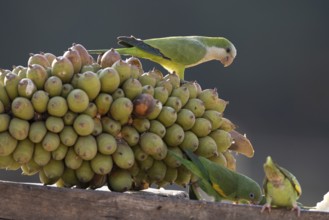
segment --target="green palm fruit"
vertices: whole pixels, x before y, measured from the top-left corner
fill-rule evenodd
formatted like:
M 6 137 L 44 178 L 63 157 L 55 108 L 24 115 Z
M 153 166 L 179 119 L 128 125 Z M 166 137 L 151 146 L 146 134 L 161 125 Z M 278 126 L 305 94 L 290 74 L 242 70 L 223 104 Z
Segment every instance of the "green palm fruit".
M 137 118 L 133 119 L 132 125 L 138 132 L 142 133 L 148 131 L 150 127 L 150 121 L 148 119 L 144 118 Z
M 124 61 L 128 62 L 127 63 L 131 65 L 132 70 L 132 74 L 131 74 L 133 78 L 138 79 L 138 77 L 142 75 L 144 72 L 142 64 L 140 60 L 136 57 L 130 57 Z
M 173 88 L 173 87 L 172 83 L 168 80 L 161 80 L 156 83 L 156 87 L 164 87 L 168 92 L 168 96 L 170 96 L 172 92 Z
M 81 165 L 83 161 L 83 159 L 77 155 L 74 149 L 73 148 L 69 148 L 64 160 L 65 164 L 65 166 L 69 168 L 74 170 L 78 169 Z
M 89 71 L 93 72 L 94 70 L 93 66 L 90 64 L 91 65 L 86 65 L 82 66 L 82 67 L 80 71 L 80 73 L 88 72 Z
M 0 156 L 7 156 L 11 154 L 15 149 L 17 145 L 17 139 L 13 138 L 10 134 L 9 132 L 5 131 L 0 133 Z
M 225 151 L 227 152 L 223 152 L 224 157 L 225 156 L 227 163 L 227 168 L 231 170 L 236 171 L 236 160 L 235 158 L 230 151 Z
M 86 136 L 91 134 L 93 132 L 94 128 L 94 122 L 93 118 L 86 114 L 79 114 L 74 121 L 73 125 L 74 129 L 78 135 L 82 136 Z
M 44 57 L 48 60 L 49 64 L 51 65 L 53 61 L 56 57 L 54 54 L 47 52 L 48 53 L 43 53 Z
M 154 87 L 153 87 L 149 85 L 146 85 L 142 87 L 142 93 L 144 94 L 148 94 L 152 96 L 153 98 L 154 94 Z
M 75 174 L 75 170 L 71 169 L 72 168 L 65 167 L 64 171 L 61 177 L 61 179 L 63 182 L 64 187 L 72 187 L 79 184 L 79 180 L 77 178 Z
M 28 160 L 30 161 L 25 164 L 22 164 L 21 168 L 22 172 L 22 176 L 23 175 L 31 176 L 36 174 L 40 171 L 41 167 L 37 164 L 33 161 L 35 160 Z
M 218 99 L 218 93 L 216 88 L 212 89 L 208 89 L 202 90 L 202 91 L 198 96 L 199 99 L 203 101 L 206 109 L 209 110 L 213 109 L 216 104 L 216 99 Z
M 18 71 L 17 75 L 18 75 L 20 79 L 26 78 L 27 76 L 27 67 L 24 67 Z
M 103 126 L 103 131 L 114 136 L 115 137 L 120 133 L 121 129 L 121 124 L 117 121 L 110 118 L 106 116 L 104 116 L 101 118 L 102 128 Z
M 92 134 L 93 136 L 97 136 L 101 134 L 103 130 L 102 125 L 100 118 L 96 117 L 94 119 L 93 117 L 94 126 L 94 130 L 93 128 Z
M 38 64 L 31 64 L 33 65 L 29 65 L 27 70 L 26 77 L 32 80 L 35 85 L 36 85 L 37 89 L 43 89 L 46 79 L 47 81 L 48 75 L 48 74 L 45 68 L 42 66 Z
M 45 136 L 41 143 L 42 143 L 42 147 L 46 150 L 50 152 L 55 150 L 59 147 L 60 143 L 60 139 L 59 134 L 48 131 Z
M 25 164 L 29 162 L 32 159 L 33 155 L 34 147 L 34 143 L 32 142 L 28 139 L 26 139 L 18 141 L 15 151 L 13 153 L 13 157 L 15 161 L 21 164 Z
M 178 146 L 183 150 L 189 150 L 193 152 L 194 151 L 198 148 L 199 144 L 199 140 L 197 136 L 191 131 L 185 131 L 184 135 L 184 139 L 182 143 Z
M 117 148 L 115 152 L 112 155 L 113 160 L 117 167 L 124 169 L 128 169 L 132 167 L 135 162 L 135 160 L 134 153 L 130 147 L 126 142 L 122 141 L 118 141 L 117 144 Z
M 125 97 L 125 95 L 123 89 L 119 88 L 115 90 L 112 94 L 113 101 L 114 100 L 115 100 L 119 98 Z
M 14 99 L 11 105 L 11 110 L 14 116 L 21 119 L 25 120 L 29 120 L 33 118 L 34 116 L 34 109 L 32 104 L 30 100 L 26 98 L 22 97 L 18 97 Z
M 168 152 L 168 148 L 166 144 L 165 142 L 161 150 L 161 151 L 155 154 L 151 155 L 155 160 L 163 160 L 166 156 Z
M 190 182 L 192 176 L 191 172 L 184 166 L 182 164 L 181 166 L 177 168 L 177 173 L 178 171 L 177 177 L 175 181 L 176 184 L 185 188 L 186 187 L 187 187 Z
M 165 176 L 167 168 L 166 164 L 164 162 L 159 160 L 155 160 L 151 168 L 147 170 L 147 174 L 151 180 L 152 181 L 159 182 L 163 180 Z
M 67 98 L 68 94 L 75 88 L 71 85 L 73 84 L 66 83 L 62 85 L 62 89 L 61 94 L 62 97 Z
M 84 90 L 87 94 L 89 98 L 89 100 L 94 100 L 97 96 L 99 94 L 101 87 L 100 79 L 99 79 L 97 74 L 93 72 L 89 71 L 82 73 L 78 79 L 78 82 L 77 87 L 80 89 Z
M 106 51 L 105 53 L 101 55 L 101 57 L 99 61 L 99 65 L 100 64 L 102 68 L 110 67 L 117 61 L 121 59 L 121 57 L 119 53 L 115 50 L 112 47 L 111 49 Z
M 168 98 L 169 97 L 168 92 L 164 87 L 158 86 L 160 87 L 155 87 L 154 90 L 154 98 L 158 100 L 163 104 L 166 103 L 166 102 Z
M 62 118 L 53 116 L 49 116 L 49 118 L 48 116 L 45 122 L 46 127 L 48 130 L 49 131 L 54 132 L 52 133 L 57 133 L 61 132 L 64 127 L 64 122 Z
M 167 128 L 167 129 L 166 133 L 164 137 L 164 141 L 170 146 L 174 147 L 179 145 L 183 142 L 184 138 L 184 132 L 183 128 L 179 125 L 175 123 L 174 124 Z
M 140 169 L 137 163 L 133 163 L 135 164 L 130 168 L 126 170 L 131 174 L 131 176 L 134 178 L 139 175 L 140 171 Z
M 138 144 L 139 140 L 139 134 L 136 128 L 133 127 L 129 125 L 126 125 L 122 127 L 121 131 L 121 135 L 123 139 L 127 142 L 129 146 L 134 146 Z
M 163 141 L 161 137 L 154 133 L 150 132 L 144 132 L 140 137 L 139 145 L 144 152 L 152 156 L 157 155 L 164 155 L 164 157 L 167 156 L 163 154 L 167 151 L 166 147 L 167 148 Z
M 219 128 L 228 132 L 232 131 L 232 130 L 236 129 L 235 123 L 234 125 L 229 119 L 222 117 L 222 122 L 220 127 Z
M 194 125 L 191 129 L 191 131 L 195 133 L 198 137 L 204 137 L 208 135 L 211 132 L 212 128 L 211 122 L 207 119 L 203 118 L 196 118 Z
M 106 133 L 102 133 L 96 137 L 97 144 L 98 150 L 101 153 L 105 155 L 109 155 L 113 154 L 116 150 L 117 148 L 117 144 L 116 139 L 111 135 Z
M 94 102 L 90 102 L 88 105 L 87 109 L 84 112 L 83 110 L 83 114 L 85 114 L 93 118 L 96 117 L 98 113 L 98 109 L 95 103 Z
M 223 113 L 225 111 L 226 107 L 229 102 L 219 98 L 218 97 L 215 101 L 215 103 L 213 107 L 212 105 L 212 109 L 219 112 Z
M 156 101 L 150 94 L 146 94 L 145 93 L 138 95 L 133 101 L 133 113 L 135 117 L 143 118 L 149 116 L 154 110 L 156 105 Z
M 84 160 L 90 160 L 94 158 L 96 156 L 97 152 L 97 144 L 96 139 L 91 135 L 87 135 L 89 136 L 79 136 L 74 146 L 74 149 L 77 154 L 78 155 Z
M 30 65 L 36 64 L 40 65 L 44 68 L 46 68 L 44 69 L 50 68 L 51 64 L 50 66 L 51 62 L 50 64 L 48 60 L 44 55 L 45 54 L 41 54 L 41 53 L 39 54 L 30 54 L 30 57 L 29 57 L 27 65 L 29 66 Z
M 165 127 L 168 127 L 174 124 L 177 118 L 177 114 L 175 110 L 171 107 L 167 106 L 163 106 L 160 113 L 157 118 Z
M 73 125 L 75 119 L 78 115 L 78 114 L 69 110 L 68 110 L 64 116 L 62 117 L 65 125 Z
M 67 83 L 70 82 L 74 74 L 74 69 L 73 65 L 69 59 L 65 57 L 61 56 L 62 57 L 56 57 L 52 63 L 51 68 L 51 72 L 53 76 L 55 76 L 59 77 L 62 81 L 63 83 Z
M 141 94 L 143 89 L 143 88 L 141 84 L 137 79 L 133 78 L 129 78 L 123 83 L 122 88 L 127 98 L 131 99 L 132 100 L 137 96 Z
M 167 166 L 168 167 L 172 168 L 176 168 L 180 166 L 181 164 L 182 163 L 178 160 L 171 154 L 166 154 L 168 155 L 164 158 L 163 162 L 164 160 L 164 162 Z M 174 147 L 170 147 L 168 150 L 175 153 L 176 157 L 177 156 L 183 157 L 183 154 L 181 150 L 179 149 L 181 148 Z
M 149 131 L 156 134 L 162 138 L 164 137 L 166 133 L 166 129 L 164 125 L 160 122 L 157 120 L 151 120 L 150 122 L 150 126 Z
M 180 87 L 180 80 L 179 76 L 175 73 L 171 73 L 173 74 L 168 74 L 162 78 L 164 79 L 162 80 L 167 80 L 173 85 L 173 89 Z
M 178 172 L 177 168 L 168 167 L 167 165 L 166 173 L 163 180 L 166 182 L 170 183 L 168 184 L 173 184 L 177 178 L 178 174 Z
M 1 81 L 0 83 L 0 100 L 4 106 L 5 110 L 6 109 L 10 108 L 10 99 L 6 91 L 4 84 Z
M 155 78 L 157 82 L 163 79 L 163 73 L 158 69 L 154 68 L 148 72 L 147 71 L 147 75 L 148 75 L 153 78 Z
M 133 179 L 131 175 L 127 170 L 118 169 L 113 171 L 108 175 L 108 188 L 112 191 L 118 192 L 122 192 L 127 191 L 131 189 L 133 184 Z
M 76 50 L 71 49 L 73 48 L 69 48 L 68 51 L 67 51 L 62 55 L 65 57 L 72 63 L 74 71 L 75 74 L 79 73 L 81 69 L 82 65 L 82 63 L 80 55 L 78 51 Z
M 15 99 L 18 95 L 18 93 L 17 86 L 20 80 L 19 76 L 11 72 L 10 72 L 6 74 L 4 78 L 4 83 L 5 89 L 8 95 L 11 100 Z
M 57 179 L 61 177 L 64 171 L 64 165 L 63 161 L 59 160 L 55 160 L 51 159 L 48 164 L 46 164 L 43 168 L 43 170 L 46 176 L 51 179 Z
M 0 111 L 1 115 L 3 113 L 5 113 L 5 107 L 1 100 L 0 101 Z M 0 82 L 0 84 L 1 84 L 1 83 Z
M 74 89 L 68 94 L 67 98 L 67 102 L 69 109 L 73 112 L 80 113 L 85 111 L 88 107 L 89 103 L 89 99 L 87 94 L 84 90 L 80 89 Z
M 224 130 L 217 129 L 217 130 L 211 132 L 209 135 L 213 140 L 215 140 L 217 147 L 218 152 L 225 152 L 230 147 L 233 142 L 233 140 L 230 133 Z
M 55 150 L 51 152 L 52 158 L 52 159 L 57 160 L 63 160 L 65 157 L 68 150 L 68 146 L 64 145 L 65 144 L 60 143 L 59 147 Z
M 132 149 L 134 153 L 135 157 L 136 160 L 138 161 L 142 161 L 146 160 L 146 159 L 148 156 L 148 154 L 147 154 L 143 151 L 139 145 L 137 145 L 132 148 Z
M 12 68 L 11 72 L 17 75 L 18 75 L 19 71 L 20 71 L 25 68 L 27 68 L 21 65 L 15 66 L 17 65 L 13 65 Z
M 64 127 L 60 133 L 59 135 L 61 143 L 62 143 L 67 146 L 73 146 L 75 143 L 78 137 L 78 134 L 77 134 L 72 126 L 64 126 Z
M 151 120 L 156 119 L 159 115 L 161 111 L 163 106 L 161 102 L 159 100 L 155 100 L 155 103 L 153 111 L 151 111 L 147 116 L 146 115 L 147 119 Z
M 76 44 L 74 43 L 70 49 L 73 50 L 78 51 L 79 54 L 81 59 L 81 64 L 82 66 L 92 64 L 93 60 L 88 52 L 84 46 L 80 44 Z
M 184 87 L 181 87 L 173 89 L 172 93 L 171 94 L 172 97 L 178 97 L 180 100 L 182 104 L 183 107 L 187 102 L 189 100 L 190 96 L 188 88 Z
M 157 82 L 156 78 L 155 78 L 151 76 L 147 73 L 143 73 L 142 75 L 138 77 L 138 79 L 140 82 L 142 86 L 149 85 L 155 87 Z
M 28 137 L 33 143 L 40 143 L 43 139 L 47 132 L 47 130 L 46 125 L 44 121 L 35 121 L 30 124 L 30 125 Z
M 119 74 L 114 68 L 108 67 L 107 68 L 101 69 L 98 75 L 101 85 L 101 92 L 108 93 L 113 93 L 119 87 L 120 83 L 120 78 Z
M 150 180 L 145 171 L 140 169 L 140 170 L 137 174 L 133 179 L 133 183 L 132 190 L 142 190 L 147 189 L 149 188 L 151 184 L 150 185 Z
M 98 154 L 90 161 L 90 164 L 92 169 L 96 174 L 103 175 L 110 173 L 112 169 L 113 165 L 113 161 L 111 156 L 109 155 L 104 155 L 100 153 L 96 153 Z
M 11 136 L 18 140 L 23 140 L 28 137 L 30 125 L 28 121 L 17 118 L 12 118 L 9 124 L 9 126 L 8 130 Z
M 35 84 L 31 79 L 27 78 L 22 78 L 18 83 L 17 88 L 18 96 L 23 97 L 30 99 L 34 94 L 37 90 L 37 88 Z
M 133 104 L 131 100 L 127 98 L 124 97 L 114 100 L 110 108 L 110 115 L 116 120 L 120 121 L 121 124 L 123 124 L 127 123 L 133 111 Z
M 177 114 L 177 119 L 176 123 L 180 125 L 185 131 L 190 129 L 194 126 L 196 118 L 195 117 L 194 113 L 188 109 L 181 109 Z
M 195 152 L 197 155 L 202 156 L 208 158 L 215 156 L 219 155 L 218 154 L 217 146 L 215 141 L 210 137 L 208 136 L 203 137 L 199 138 L 199 145 Z
M 42 90 L 37 90 L 39 91 L 34 92 L 31 99 L 32 104 L 35 111 L 39 113 L 43 113 L 47 111 L 47 107 L 49 99 L 49 94 Z
M 172 107 L 177 112 L 182 108 L 182 104 L 181 100 L 177 97 L 170 96 L 172 97 L 169 97 L 164 105 L 167 106 Z
M 66 113 L 68 110 L 68 105 L 66 99 L 60 96 L 54 96 L 56 97 L 51 97 L 48 102 L 47 107 L 47 111 L 49 114 L 50 115 L 59 117 L 63 117 Z
M 56 183 L 59 179 L 60 178 L 55 177 L 57 178 L 52 178 L 52 179 L 47 177 L 43 169 L 40 169 L 39 174 L 39 180 L 42 184 L 47 185 L 51 185 Z
M 89 188 L 91 189 L 95 189 L 103 187 L 107 182 L 107 175 L 105 175 L 95 174 L 92 179 L 89 183 Z
M 198 89 L 195 81 L 190 81 L 188 82 L 184 82 L 186 83 L 182 84 L 182 87 L 184 87 L 188 89 L 189 91 L 189 97 L 190 99 L 195 98 L 197 98 L 198 93 Z
M 107 114 L 110 109 L 111 105 L 113 101 L 113 99 L 111 95 L 106 93 L 100 93 L 96 98 L 94 102 L 95 102 L 97 109 L 97 113 L 101 115 L 102 116 Z
M 138 161 L 138 163 L 140 167 L 141 170 L 146 171 L 152 167 L 153 163 L 156 160 L 153 157 L 149 156 L 147 157 L 145 157 L 147 158 L 141 161 Z
M 60 78 L 56 76 L 50 76 L 45 82 L 44 86 L 44 90 L 48 93 L 50 97 L 59 96 L 61 95 L 63 88 L 62 82 Z
M 7 114 L 3 113 L 0 113 L 0 122 L 1 120 L 0 127 L 0 132 L 3 132 L 8 130 L 11 117 Z
M 131 77 L 131 65 L 126 62 L 122 60 L 117 60 L 112 66 L 118 73 L 120 77 L 120 85 L 122 85 L 124 81 L 125 81 Z
M 76 89 L 78 85 L 78 79 L 80 78 L 81 74 L 73 74 L 72 79 L 68 83 L 72 85 L 74 89 L 75 88 Z M 62 82 L 65 84 L 67 83 Z
M 42 145 L 41 143 L 36 143 L 35 145 L 33 157 L 34 162 L 40 166 L 44 166 L 50 161 L 51 157 L 51 152 L 45 150 Z
M 227 162 L 225 156 L 224 157 L 223 153 L 219 152 L 217 156 L 210 157 L 209 160 L 210 160 L 216 163 L 217 164 L 219 164 L 225 167 L 227 167 Z
M 193 99 L 189 99 L 189 100 L 184 107 L 186 109 L 190 109 L 188 110 L 192 111 L 196 118 L 200 117 L 204 114 L 205 110 L 205 106 L 202 100 L 201 100 L 197 98 L 191 98 Z
M 206 110 L 203 115 L 202 117 L 210 121 L 211 123 L 212 131 L 216 130 L 217 129 L 221 126 L 222 122 L 222 113 L 219 112 L 214 110 Z

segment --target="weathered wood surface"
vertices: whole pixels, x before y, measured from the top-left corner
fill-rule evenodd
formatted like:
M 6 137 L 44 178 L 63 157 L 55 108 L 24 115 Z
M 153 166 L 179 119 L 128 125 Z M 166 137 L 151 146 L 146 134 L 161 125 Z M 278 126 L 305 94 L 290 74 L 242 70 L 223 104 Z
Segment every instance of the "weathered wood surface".
M 118 193 L 106 191 L 96 191 L 80 189 L 69 189 L 46 186 L 8 182 L 0 181 L 0 219 L 159 219 L 168 219 L 173 220 L 180 219 L 228 219 L 232 220 L 237 219 L 253 220 L 262 219 L 266 220 L 275 219 L 297 219 L 301 220 L 312 219 L 322 220 L 329 219 L 329 213 L 319 212 L 302 211 L 301 216 L 297 218 L 296 213 L 285 209 L 272 209 L 272 213 L 260 213 L 261 207 L 259 206 L 237 205 L 189 200 L 184 197 L 184 193 L 179 196 L 149 196 L 153 193 Z

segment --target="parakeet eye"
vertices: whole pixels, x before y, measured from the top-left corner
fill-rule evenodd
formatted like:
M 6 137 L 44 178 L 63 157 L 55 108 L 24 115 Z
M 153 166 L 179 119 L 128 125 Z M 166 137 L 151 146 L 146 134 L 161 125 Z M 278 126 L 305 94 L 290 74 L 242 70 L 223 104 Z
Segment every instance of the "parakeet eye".
M 226 48 L 226 52 L 229 53 L 231 52 L 231 49 L 230 48 Z
M 250 192 L 249 197 L 253 199 L 254 198 L 254 194 L 252 192 L 251 194 Z

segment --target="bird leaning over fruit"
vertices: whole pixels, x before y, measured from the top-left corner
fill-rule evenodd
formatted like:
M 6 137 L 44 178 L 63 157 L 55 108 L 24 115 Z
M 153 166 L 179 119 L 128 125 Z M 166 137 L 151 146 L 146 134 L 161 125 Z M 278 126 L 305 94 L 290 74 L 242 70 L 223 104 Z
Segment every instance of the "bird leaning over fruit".
M 136 38 L 133 36 L 120 36 L 118 39 L 118 44 L 126 47 L 114 49 L 121 55 L 129 55 L 141 58 L 148 59 L 161 65 L 171 73 L 175 72 L 179 76 L 181 80 L 184 80 L 184 72 L 186 68 L 192 67 L 205 62 L 213 60 L 218 60 L 226 67 L 230 65 L 236 57 L 237 51 L 235 47 L 228 39 L 221 37 L 191 36 L 176 36 L 159 38 L 155 38 L 143 40 Z M 89 53 L 94 54 L 101 54 L 107 51 L 109 49 L 100 49 L 98 50 L 88 50 Z

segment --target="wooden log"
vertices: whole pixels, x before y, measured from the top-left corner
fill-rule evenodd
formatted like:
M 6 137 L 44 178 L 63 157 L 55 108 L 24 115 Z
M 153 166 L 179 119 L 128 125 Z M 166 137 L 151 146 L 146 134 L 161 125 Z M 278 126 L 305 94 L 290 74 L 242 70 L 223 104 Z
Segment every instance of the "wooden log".
M 260 213 L 261 206 L 238 205 L 223 203 L 219 203 L 189 200 L 180 194 L 178 198 L 174 195 L 170 196 L 149 196 L 153 193 L 119 193 L 106 191 L 78 189 L 58 188 L 50 186 L 46 186 L 0 181 L 0 219 L 102 219 L 155 219 L 159 220 L 164 219 L 178 220 L 185 219 L 220 219 L 224 220 L 228 219 L 232 220 L 237 219 L 254 220 L 261 219 L 265 220 L 278 219 L 295 219 L 304 220 L 315 219 L 320 220 L 329 219 L 329 213 L 321 212 L 302 211 L 299 219 L 295 213 L 285 209 L 272 209 L 272 213 Z

